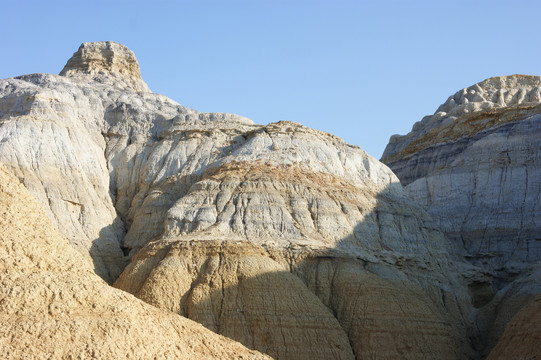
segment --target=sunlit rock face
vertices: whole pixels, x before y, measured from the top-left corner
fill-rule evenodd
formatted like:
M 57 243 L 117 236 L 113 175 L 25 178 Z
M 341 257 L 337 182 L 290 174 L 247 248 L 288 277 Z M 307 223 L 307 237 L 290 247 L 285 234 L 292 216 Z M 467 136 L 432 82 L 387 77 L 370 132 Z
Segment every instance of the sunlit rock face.
M 125 46 L 111 41 L 102 42 L 83 43 L 78 50 L 69 60 L 59 75 L 75 78 L 87 78 L 97 82 L 103 83 L 127 90 L 133 90 L 143 92 L 150 92 L 148 87 L 141 77 L 139 66 L 136 58 L 132 51 Z
M 356 146 L 348 145 L 337 137 L 290 122 L 257 125 L 245 117 L 220 113 L 205 114 L 185 107 L 161 95 L 151 93 L 141 79 L 136 61 L 131 51 L 116 43 L 84 43 L 59 75 L 34 74 L 0 81 L 0 161 L 21 180 L 42 206 L 53 223 L 103 279 L 153 305 L 192 318 L 212 330 L 279 359 L 420 358 L 467 358 L 473 355 L 469 338 L 473 332 L 471 283 L 487 283 L 486 277 L 458 257 L 457 252 L 423 209 L 409 198 L 391 170 Z
M 269 359 L 264 355 L 248 349 L 238 343 L 210 331 L 197 323 L 177 315 L 157 309 L 124 292 L 109 286 L 93 272 L 92 268 L 58 231 L 35 198 L 16 178 L 0 165 L 0 300 L 0 347 L 2 351 L 2 359 L 62 359 L 85 358 L 118 359 L 159 359 L 182 358 L 205 359 Z
M 478 325 L 487 352 L 494 345 L 511 317 L 537 293 L 541 292 L 538 273 L 541 259 L 541 207 L 540 203 L 541 185 L 541 77 L 514 75 L 491 78 L 460 91 L 451 97 L 432 115 L 415 124 L 411 132 L 404 136 L 393 136 L 384 153 L 382 159 L 399 177 L 409 195 L 425 209 L 454 244 L 456 250 L 466 249 L 468 261 L 483 268 L 494 280 L 488 283 L 473 283 L 469 286 L 474 294 L 474 304 L 479 308 Z
M 150 184 L 156 184 L 173 173 L 181 176 L 180 166 L 193 164 L 182 157 L 197 150 L 192 141 L 188 145 L 188 153 L 168 155 L 163 143 L 156 140 L 181 127 L 193 128 L 195 124 L 201 124 L 201 130 L 209 123 L 227 122 L 231 128 L 253 123 L 249 119 L 227 114 L 204 114 L 188 109 L 161 95 L 138 91 L 125 85 L 138 74 L 137 62 L 131 51 L 119 44 L 106 42 L 82 45 L 63 71 L 67 75 L 32 74 L 0 81 L 0 116 L 2 123 L 0 129 L 0 161 L 13 171 L 37 198 L 55 224 L 71 243 L 93 262 L 97 273 L 108 281 L 116 279 L 128 261 L 120 247 L 142 198 Z M 96 63 L 105 68 L 111 58 L 113 74 L 101 69 Z M 91 60 L 80 60 L 89 49 L 93 50 Z M 94 58 L 103 52 L 109 57 L 100 62 Z M 168 157 L 176 163 L 154 163 Z M 130 71 L 122 71 L 119 64 L 128 63 Z M 88 71 L 107 80 L 95 81 Z M 118 83 L 116 78 L 124 75 L 126 81 Z
M 387 342 L 389 359 L 405 351 L 414 337 L 422 347 L 410 348 L 410 353 L 420 356 L 462 357 L 469 347 L 465 338 L 466 322 L 460 314 L 469 312 L 469 293 L 458 274 L 464 272 L 449 256 L 446 241 L 423 210 L 408 199 L 392 173 L 357 147 L 350 146 L 335 137 L 287 121 L 263 126 L 236 124 L 234 130 L 225 122 L 198 126 L 203 130 L 173 130 L 157 141 L 131 144 L 120 152 L 116 160 L 117 210 L 121 196 L 127 199 L 126 212 L 132 222 L 123 246 L 137 252 L 115 286 L 129 291 L 148 302 L 195 319 L 210 328 L 278 358 L 347 358 L 366 350 L 369 342 L 374 350 L 386 342 L 377 333 L 361 327 L 370 322 L 354 321 L 348 330 L 336 330 L 338 313 L 343 322 L 366 317 L 366 307 L 356 304 L 340 305 L 350 297 L 361 296 L 362 287 L 351 282 L 351 293 L 331 290 L 333 282 L 311 283 L 312 271 L 331 279 L 334 267 L 347 260 L 354 274 L 372 274 L 374 281 L 379 279 L 390 294 L 400 294 L 419 304 L 392 315 L 383 329 L 393 325 L 399 335 L 391 337 L 397 342 Z M 135 171 L 144 172 L 154 178 L 165 172 L 162 181 L 130 183 L 126 174 Z M 424 331 L 414 332 L 421 318 L 430 318 Z M 328 259 L 334 265 L 319 269 L 319 258 Z M 382 289 L 382 304 L 395 307 Z M 321 303 L 332 293 L 337 304 Z M 370 314 L 371 324 L 379 324 L 378 315 Z M 189 240 L 192 244 L 189 252 L 184 247 Z M 304 272 L 314 260 L 311 273 Z M 250 256 L 254 246 L 259 255 Z M 131 190 L 120 193 L 121 185 Z M 282 331 L 289 335 L 279 341 Z M 165 166 L 179 166 L 174 171 Z M 222 307 L 232 303 L 239 307 Z M 312 321 L 320 318 L 318 326 Z

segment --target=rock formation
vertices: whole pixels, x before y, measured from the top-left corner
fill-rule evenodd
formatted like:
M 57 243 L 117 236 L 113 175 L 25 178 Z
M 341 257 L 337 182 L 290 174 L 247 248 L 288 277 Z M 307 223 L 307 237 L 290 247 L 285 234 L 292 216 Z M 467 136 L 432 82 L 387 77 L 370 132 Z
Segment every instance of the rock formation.
M 541 259 L 541 233 L 535 222 L 541 217 L 541 207 L 538 200 L 541 190 L 541 162 L 538 138 L 541 133 L 540 119 L 541 107 L 541 78 L 533 76 L 510 76 L 489 79 L 458 92 L 441 105 L 433 116 L 428 116 L 414 126 L 412 132 L 405 136 L 393 136 L 382 157 L 382 161 L 389 165 L 405 185 L 409 194 L 424 207 L 447 235 L 457 244 L 463 244 L 475 261 L 495 271 L 502 281 L 510 281 L 527 266 Z
M 115 359 L 160 359 L 183 358 L 212 359 L 222 358 L 233 359 L 268 359 L 264 355 L 247 349 L 238 343 L 209 331 L 199 324 L 171 313 L 158 310 L 126 293 L 109 286 L 93 272 L 92 268 L 79 253 L 75 251 L 53 225 L 40 205 L 18 180 L 0 167 L 0 304 L 0 347 L 3 359 L 63 359 L 86 358 Z
M 15 174 L 38 200 L 54 224 L 105 280 L 113 282 L 127 263 L 131 262 L 114 284 L 156 306 L 191 317 L 211 329 L 281 359 L 368 357 L 378 353 L 385 357 L 414 357 L 465 358 L 471 353 L 469 341 L 471 303 L 467 282 L 459 273 L 476 274 L 471 267 L 449 254 L 449 243 L 421 208 L 408 199 L 393 172 L 358 148 L 332 136 L 288 121 L 262 126 L 233 114 L 206 114 L 188 109 L 161 95 L 151 93 L 141 79 L 134 55 L 126 48 L 113 42 L 83 44 L 59 76 L 38 73 L 0 81 L 0 161 Z
M 435 114 L 424 118 L 413 126 L 412 132 L 404 136 L 393 136 L 381 159 L 394 170 L 412 198 L 423 206 L 458 249 L 465 248 L 468 261 L 481 267 L 493 277 L 493 281 L 472 283 L 470 287 L 474 295 L 474 305 L 480 309 L 477 319 L 482 339 L 487 351 L 496 343 L 506 324 L 517 311 L 541 291 L 539 272 L 541 257 L 541 206 L 539 200 L 541 193 L 541 148 L 539 140 L 541 133 L 541 77 L 516 75 L 489 79 L 458 92 L 439 107 Z
M 502 359 L 536 359 L 541 357 L 541 315 L 541 296 L 538 295 L 519 311 L 508 324 L 505 331 L 502 336 L 501 339 L 491 352 L 487 359 L 489 360 Z
M 330 359 L 354 359 L 347 335 L 331 312 L 303 283 L 299 278 L 290 273 L 288 269 L 275 261 L 260 247 L 244 241 L 235 242 L 199 239 L 190 241 L 160 242 L 144 248 L 136 256 L 133 273 L 129 271 L 123 274 L 117 285 L 151 304 L 186 316 L 221 334 L 237 340 L 251 348 L 259 349 L 276 358 L 301 359 L 315 358 Z
M 248 119 L 234 114 L 197 112 L 149 90 L 142 80 L 134 54 L 121 44 L 105 42 L 83 44 L 58 75 L 34 74 L 0 81 L 0 162 L 19 179 L 42 206 L 47 216 L 80 255 L 75 258 L 83 270 L 92 267 L 102 278 L 154 306 L 189 317 L 205 327 L 279 359 L 426 358 L 457 359 L 474 357 L 472 344 L 497 339 L 496 334 L 484 336 L 491 324 L 502 328 L 513 314 L 494 310 L 501 304 L 518 304 L 530 298 L 528 291 L 536 281 L 535 268 L 520 267 L 523 277 L 495 296 L 493 292 L 511 278 L 500 276 L 498 285 L 491 283 L 489 274 L 462 259 L 468 254 L 453 237 L 447 239 L 423 208 L 410 199 L 391 170 L 356 146 L 348 145 L 337 137 L 287 121 L 258 126 Z M 535 97 L 534 86 L 510 97 L 487 86 L 485 98 L 496 92 L 508 104 L 514 100 L 518 105 L 493 123 L 516 124 L 505 117 L 517 113 L 528 117 L 536 107 L 527 102 Z M 135 321 L 150 308 L 100 282 L 104 293 L 119 297 L 139 308 L 130 316 L 111 306 L 115 322 L 134 321 L 133 326 L 147 329 Z M 98 289 L 95 275 L 82 276 L 73 270 L 79 282 L 67 280 L 58 287 Z M 156 336 L 181 318 L 152 309 L 165 323 L 146 330 Z M 511 276 L 513 260 L 531 253 L 530 247 L 507 256 L 505 274 Z M 458 116 L 477 107 L 460 104 L 445 110 Z M 69 320 L 70 300 L 57 312 Z M 479 119 L 464 122 L 464 127 L 476 130 Z M 470 93 L 454 101 L 475 103 Z M 73 260 L 62 271 L 62 278 L 70 276 Z M 478 105 L 483 109 L 495 113 L 496 105 Z M 524 188 L 528 196 L 535 181 L 531 180 Z M 1 342 L 16 341 L 3 334 Z M 157 341 L 155 349 L 169 349 Z M 397 142 L 396 151 L 408 151 Z M 117 301 L 104 296 L 101 303 Z M 129 357 L 118 351 L 110 356 Z M 225 344 L 215 351 L 228 351 Z M 17 307 L 18 298 L 8 298 Z
M 133 90 L 141 92 L 150 92 L 150 90 L 141 77 L 139 66 L 136 58 L 132 51 L 125 46 L 114 42 L 106 41 L 108 42 L 88 43 L 83 43 L 78 50 L 69 60 L 59 75 L 86 80 L 90 80 L 110 85 L 127 90 Z

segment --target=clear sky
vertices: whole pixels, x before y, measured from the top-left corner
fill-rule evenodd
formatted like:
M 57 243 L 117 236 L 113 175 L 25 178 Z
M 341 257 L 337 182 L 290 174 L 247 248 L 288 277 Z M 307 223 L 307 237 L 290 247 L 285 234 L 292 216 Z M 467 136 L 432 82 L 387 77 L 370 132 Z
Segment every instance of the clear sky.
M 145 80 L 153 92 L 161 93 L 186 106 L 205 112 L 230 112 L 249 117 L 260 125 L 286 119 L 337 135 L 350 143 L 358 145 L 378 159 L 392 134 L 409 132 L 413 124 L 425 115 L 430 114 L 453 93 L 491 76 L 516 74 L 541 75 L 541 1 L 512 0 L 468 1 L 341 1 L 262 0 L 124 1 L 52 1 L 0 0 L 2 34 L 0 64 L 0 79 L 30 73 L 58 73 L 81 42 L 110 40 L 124 44 L 135 52 Z

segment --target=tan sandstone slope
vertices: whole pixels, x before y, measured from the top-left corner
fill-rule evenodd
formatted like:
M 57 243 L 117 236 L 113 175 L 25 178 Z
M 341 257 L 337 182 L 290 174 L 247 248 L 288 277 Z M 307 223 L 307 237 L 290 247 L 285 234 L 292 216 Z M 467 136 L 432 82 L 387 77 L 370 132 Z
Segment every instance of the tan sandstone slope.
M 432 274 L 433 264 L 418 264 L 423 259 L 396 254 L 393 247 L 408 255 L 408 246 L 418 245 L 400 241 L 409 229 L 414 232 L 423 216 L 410 205 L 393 203 L 397 199 L 379 199 L 367 188 L 358 188 L 324 173 L 315 174 L 292 167 L 278 168 L 268 165 L 236 163 L 214 170 L 195 186 L 169 210 L 163 237 L 142 248 L 134 257 L 115 285 L 154 305 L 180 313 L 246 345 L 280 358 L 293 359 L 330 358 L 350 358 L 352 349 L 358 359 L 377 355 L 382 358 L 419 357 L 461 358 L 466 345 L 461 343 L 460 322 L 453 311 L 460 312 L 459 294 L 447 294 L 434 283 L 450 283 L 443 274 Z M 203 223 L 200 218 L 217 209 L 214 223 Z M 442 241 L 427 228 L 427 238 L 419 237 L 417 241 Z M 379 230 L 376 216 L 391 217 Z M 401 212 L 420 217 L 410 220 L 399 218 Z M 428 262 L 450 266 L 426 254 Z M 196 218 L 188 222 L 190 212 L 196 214 Z M 398 224 L 394 224 L 392 216 L 399 217 Z
M 41 207 L 18 180 L 0 166 L 0 349 L 2 359 L 82 359 L 86 358 L 109 359 L 129 358 L 134 359 L 218 359 L 264 359 L 268 357 L 247 349 L 240 344 L 211 332 L 195 322 L 170 313 L 161 311 L 119 290 L 110 287 L 92 271 L 83 258 L 54 227 Z
M 199 112 L 180 105 L 162 95 L 151 93 L 142 83 L 133 53 L 119 43 L 84 43 L 59 75 L 35 74 L 0 81 L 0 159 L 36 197 L 52 221 L 104 279 L 156 306 L 185 315 L 213 330 L 280 359 L 423 358 L 456 359 L 472 357 L 470 338 L 476 334 L 471 320 L 473 284 L 486 282 L 485 276 L 450 252 L 451 245 L 423 209 L 409 199 L 393 172 L 359 148 L 331 135 L 288 121 L 259 126 L 246 118 L 231 114 Z
M 503 332 L 505 325 L 520 309 L 541 292 L 541 201 L 541 99 L 541 76 L 512 75 L 491 78 L 457 92 L 441 105 L 433 115 L 427 116 L 413 126 L 412 130 L 408 135 L 392 137 L 383 155 L 382 159 L 399 177 L 409 195 L 424 207 L 457 248 L 465 248 L 468 261 L 479 266 L 492 277 L 492 281 L 469 284 L 474 296 L 477 325 L 480 331 L 479 346 L 485 354 L 494 346 Z M 510 354 L 508 347 L 505 354 Z
M 502 359 L 500 360 L 515 359 L 537 359 L 541 357 L 541 296 L 538 295 L 533 299 L 517 313 L 507 325 L 505 331 L 497 345 L 493 349 L 487 359 L 490 360 Z

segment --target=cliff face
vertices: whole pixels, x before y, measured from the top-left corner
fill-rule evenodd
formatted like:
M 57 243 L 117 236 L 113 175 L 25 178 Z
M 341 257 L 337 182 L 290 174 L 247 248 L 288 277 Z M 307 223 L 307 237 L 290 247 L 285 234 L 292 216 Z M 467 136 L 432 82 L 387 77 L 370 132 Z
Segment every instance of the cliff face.
M 480 309 L 477 319 L 487 350 L 494 346 L 508 320 L 537 293 L 541 292 L 538 273 L 541 256 L 541 229 L 538 224 L 541 219 L 541 155 L 539 139 L 541 135 L 541 77 L 515 75 L 489 79 L 458 92 L 441 105 L 433 116 L 428 116 L 413 126 L 412 132 L 404 136 L 393 136 L 381 159 L 399 176 L 409 195 L 423 207 L 451 240 L 457 250 L 466 249 L 468 260 L 493 276 L 492 284 L 474 284 L 480 297 L 476 306 Z
M 381 159 L 392 168 L 406 187 L 409 194 L 426 209 L 443 231 L 458 245 L 463 245 L 476 262 L 487 267 L 506 283 L 528 266 L 541 258 L 541 243 L 537 240 L 541 234 L 536 224 L 541 216 L 541 207 L 538 200 L 541 189 L 541 161 L 538 138 L 541 133 L 540 117 L 541 109 L 540 101 L 541 78 L 533 76 L 509 76 L 489 79 L 458 92 L 439 108 L 433 116 L 428 116 L 414 126 L 410 134 L 403 136 L 393 136 Z
M 118 359 L 122 358 L 145 359 L 197 358 L 206 359 L 226 358 L 237 359 L 268 359 L 264 355 L 247 349 L 240 344 L 211 332 L 195 322 L 173 314 L 159 310 L 126 293 L 109 286 L 95 274 L 85 260 L 56 229 L 36 200 L 16 178 L 0 167 L 0 286 L 0 347 L 3 359 L 49 358 L 54 359 L 95 358 Z
M 486 283 L 484 276 L 450 252 L 451 245 L 423 209 L 409 199 L 392 171 L 360 149 L 330 135 L 288 121 L 261 126 L 235 114 L 205 114 L 182 106 L 161 95 L 151 93 L 141 80 L 133 53 L 117 43 L 84 43 L 59 75 L 34 74 L 0 81 L 0 160 L 32 192 L 54 224 L 102 278 L 154 305 L 189 317 L 216 331 L 279 359 L 376 357 L 389 358 L 466 358 L 470 356 L 472 296 L 480 297 L 468 284 Z

